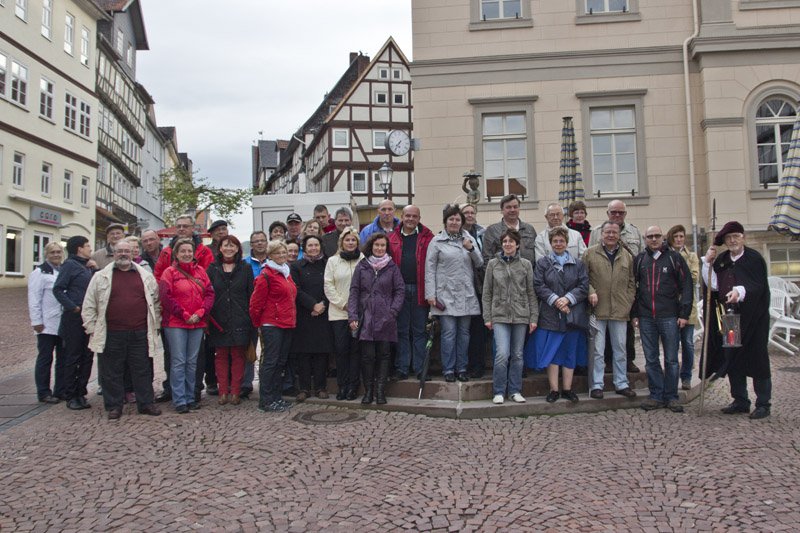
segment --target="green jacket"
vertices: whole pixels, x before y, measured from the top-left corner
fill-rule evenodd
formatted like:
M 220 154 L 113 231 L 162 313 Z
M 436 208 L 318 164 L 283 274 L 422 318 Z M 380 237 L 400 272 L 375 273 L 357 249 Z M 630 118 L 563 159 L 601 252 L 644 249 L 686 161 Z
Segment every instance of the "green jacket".
M 507 262 L 500 258 L 499 254 L 488 263 L 484 280 L 482 299 L 484 322 L 515 324 L 536 324 L 538 319 L 538 303 L 533 284 L 533 268 L 530 261 L 517 255 Z
M 613 267 L 602 245 L 598 244 L 587 249 L 582 259 L 587 269 L 589 277 L 589 295 L 596 294 L 598 298 L 598 302 L 594 309 L 594 314 L 598 320 L 609 320 L 628 321 L 635 297 L 636 291 L 633 264 L 633 257 L 621 246 L 614 258 Z

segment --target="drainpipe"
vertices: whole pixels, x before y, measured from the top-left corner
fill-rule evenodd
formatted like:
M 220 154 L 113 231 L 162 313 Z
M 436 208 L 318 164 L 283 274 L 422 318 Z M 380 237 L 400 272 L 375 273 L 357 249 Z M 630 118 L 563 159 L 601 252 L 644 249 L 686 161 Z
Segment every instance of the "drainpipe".
M 699 248 L 698 244 L 699 236 L 697 218 L 697 199 L 696 186 L 695 163 L 693 140 L 693 119 L 690 88 L 689 69 L 689 53 L 688 49 L 689 45 L 699 34 L 698 0 L 692 0 L 694 32 L 683 43 L 682 49 L 683 55 L 684 85 L 687 127 L 690 188 L 690 201 L 692 225 L 693 244 L 694 252 L 699 254 Z

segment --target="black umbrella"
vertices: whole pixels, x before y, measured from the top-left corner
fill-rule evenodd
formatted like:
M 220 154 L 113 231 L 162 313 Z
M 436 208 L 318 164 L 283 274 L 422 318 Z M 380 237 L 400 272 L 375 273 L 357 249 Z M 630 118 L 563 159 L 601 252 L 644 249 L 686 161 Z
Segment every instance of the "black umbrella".
M 420 386 L 419 388 L 418 399 L 421 399 L 424 389 L 425 383 L 428 379 L 428 371 L 431 353 L 434 341 L 436 328 L 437 328 L 438 321 L 436 317 L 430 314 L 426 325 L 427 337 L 425 355 L 421 369 L 419 373 Z

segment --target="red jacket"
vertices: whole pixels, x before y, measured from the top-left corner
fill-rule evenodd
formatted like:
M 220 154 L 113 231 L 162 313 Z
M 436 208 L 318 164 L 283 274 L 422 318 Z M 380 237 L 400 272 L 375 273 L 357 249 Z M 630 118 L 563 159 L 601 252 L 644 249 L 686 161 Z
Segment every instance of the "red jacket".
M 173 264 L 172 255 L 172 249 L 169 245 L 162 249 L 155 266 L 154 273 L 156 280 L 160 280 L 166 269 Z M 198 265 L 205 270 L 210 264 L 214 262 L 214 258 L 210 249 L 202 243 L 198 243 L 195 250 L 194 257 Z
M 190 329 L 204 328 L 206 324 L 206 316 L 210 311 L 214 302 L 214 290 L 204 268 L 194 262 L 186 264 L 176 264 L 167 268 L 163 273 L 159 282 L 160 296 L 162 308 L 162 326 L 167 327 Z M 201 318 L 197 323 L 189 324 L 188 320 L 195 313 Z M 182 271 L 199 281 L 199 284 L 182 273 Z
M 417 277 L 418 306 L 428 306 L 427 302 L 425 298 L 425 266 L 427 251 L 429 244 L 435 235 L 428 228 L 419 223 L 416 251 Z M 401 224 L 394 229 L 388 236 L 389 246 L 389 253 L 397 267 L 401 267 L 403 238 L 401 233 L 403 225 Z
M 291 276 L 286 277 L 280 272 L 266 265 L 256 278 L 253 293 L 250 300 L 249 311 L 253 325 L 258 328 L 265 324 L 269 324 L 284 329 L 290 329 L 296 327 L 296 308 L 295 304 L 297 289 Z

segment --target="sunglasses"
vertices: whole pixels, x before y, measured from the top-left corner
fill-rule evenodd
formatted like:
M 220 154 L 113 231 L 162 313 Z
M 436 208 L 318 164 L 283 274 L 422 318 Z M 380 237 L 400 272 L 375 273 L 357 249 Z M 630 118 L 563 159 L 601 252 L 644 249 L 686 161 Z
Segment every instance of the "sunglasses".
M 662 234 L 653 234 L 651 235 L 646 235 L 646 238 L 649 239 L 658 239 L 662 238 Z

